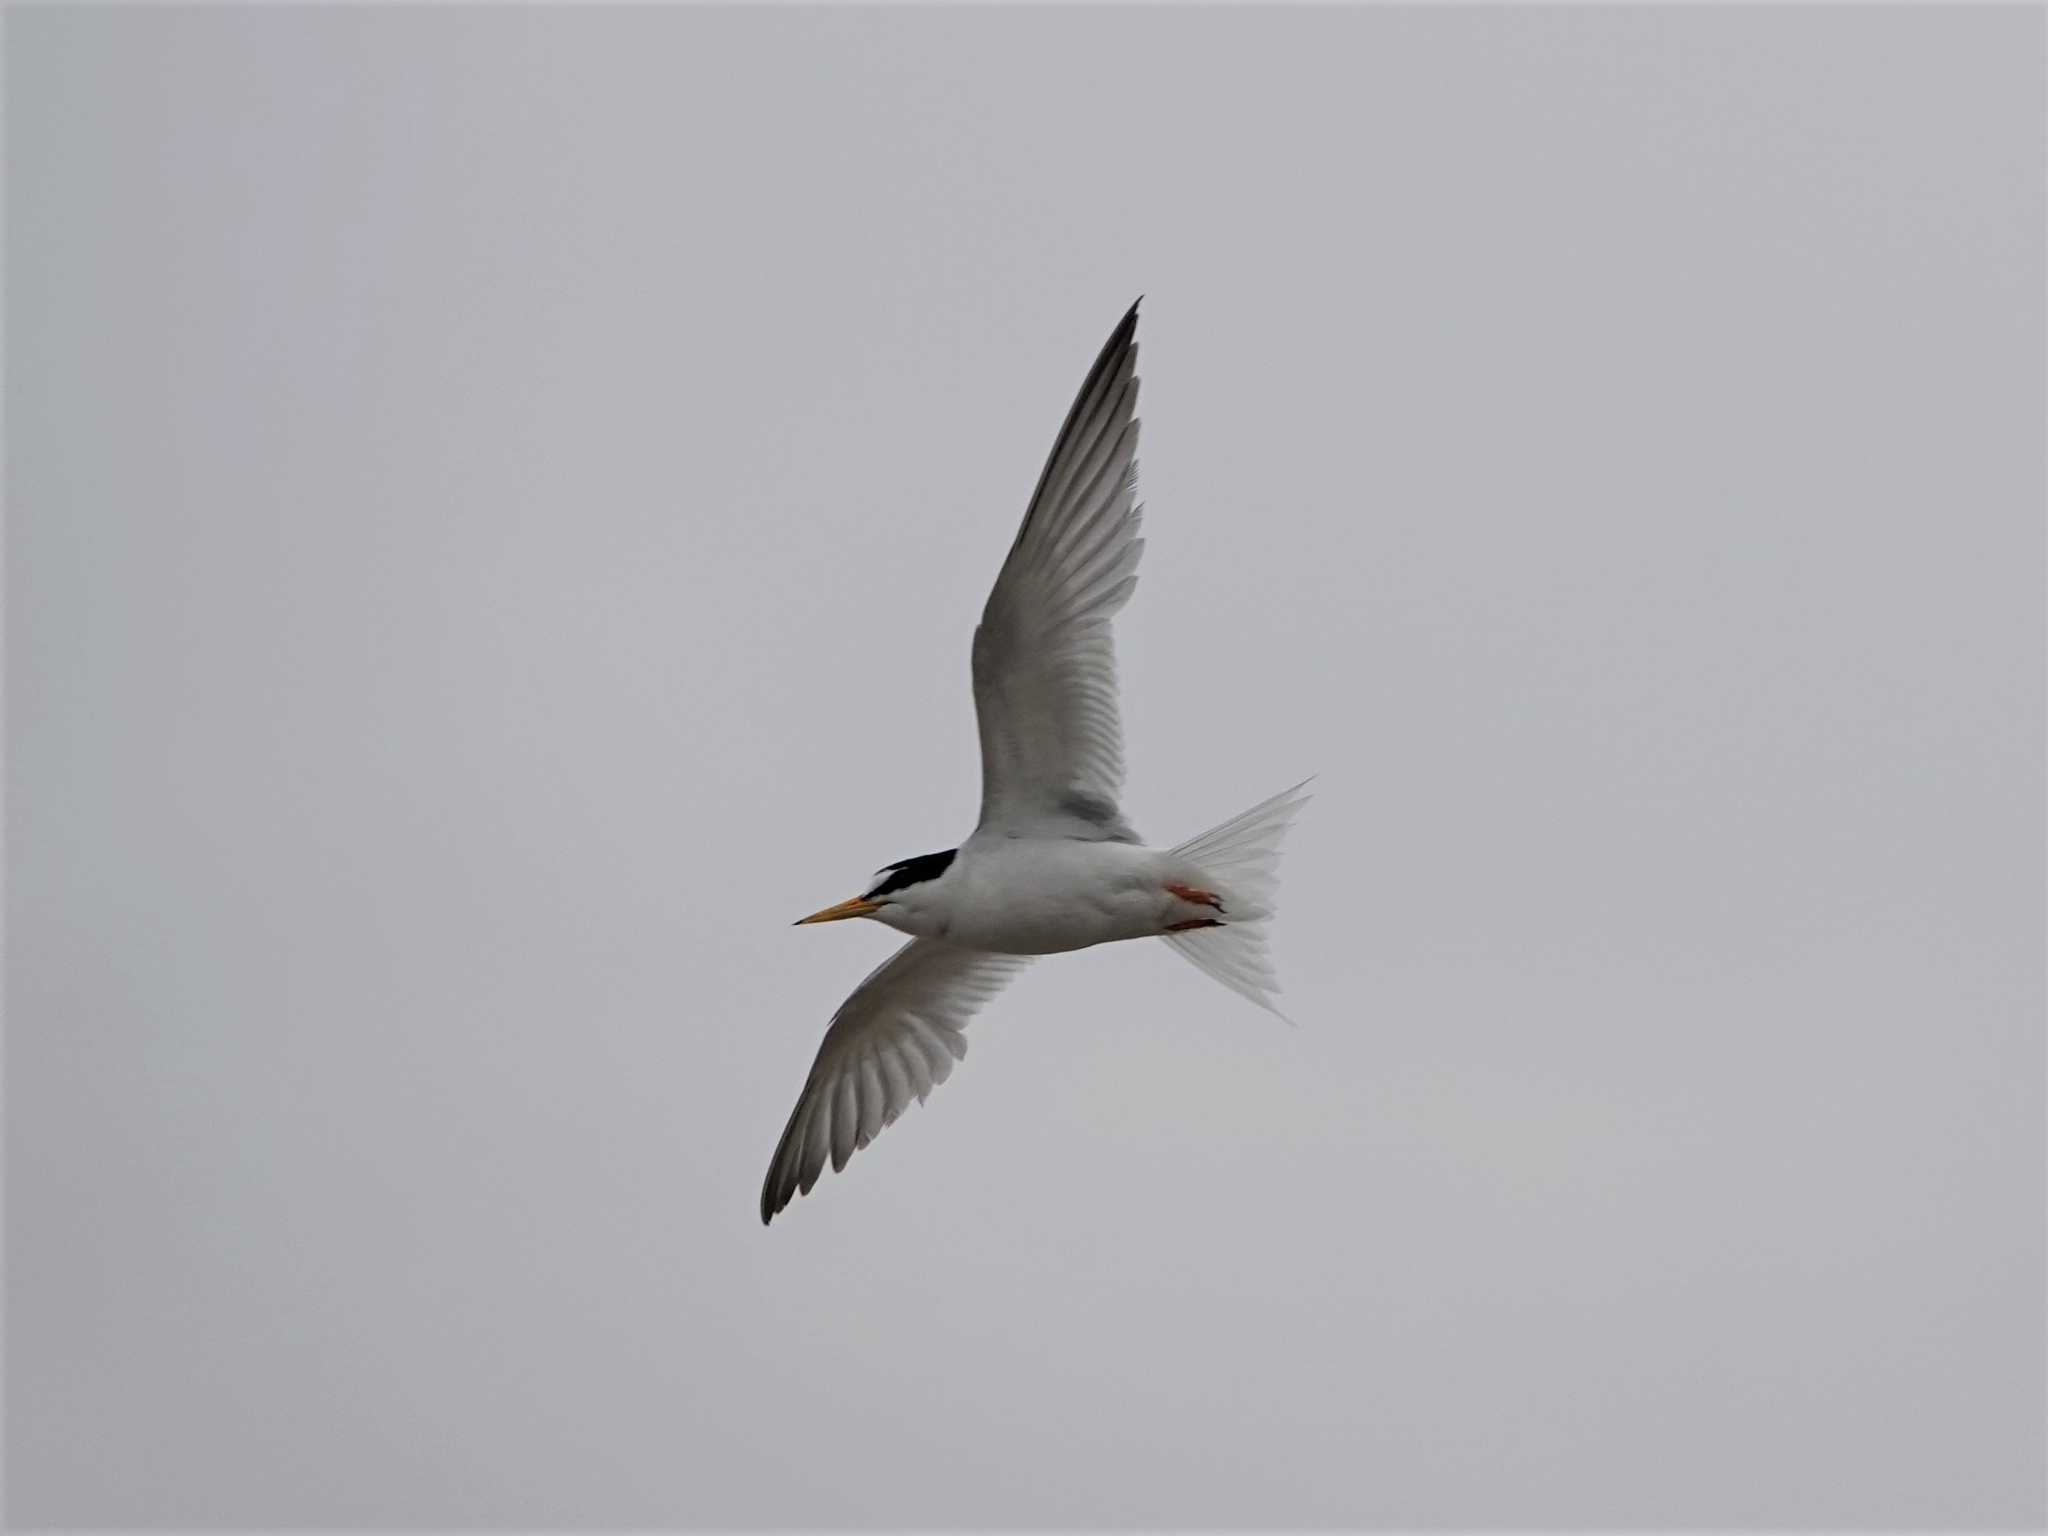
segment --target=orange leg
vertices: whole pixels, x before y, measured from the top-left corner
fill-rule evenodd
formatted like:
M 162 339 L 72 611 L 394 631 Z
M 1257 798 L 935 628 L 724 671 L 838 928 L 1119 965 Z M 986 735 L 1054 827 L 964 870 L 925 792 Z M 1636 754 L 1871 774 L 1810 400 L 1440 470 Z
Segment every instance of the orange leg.
M 1219 912 L 1223 911 L 1223 904 L 1215 893 L 1197 888 L 1169 883 L 1164 888 L 1171 894 L 1183 901 L 1191 904 L 1207 906 Z
M 1168 924 L 1165 931 L 1171 933 L 1226 926 L 1220 920 L 1208 918 L 1195 918 Z

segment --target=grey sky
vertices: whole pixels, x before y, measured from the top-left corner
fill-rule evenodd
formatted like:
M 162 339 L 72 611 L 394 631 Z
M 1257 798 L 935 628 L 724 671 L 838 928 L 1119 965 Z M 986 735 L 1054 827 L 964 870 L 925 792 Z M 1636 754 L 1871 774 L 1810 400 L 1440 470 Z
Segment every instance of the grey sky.
M 92 10 L 11 9 L 7 21 L 7 1515 L 25 1525 L 2040 1524 L 2043 1512 L 2043 14 L 2008 10 Z M 1044 962 L 984 1015 L 954 1081 L 764 1233 L 757 1185 L 828 1014 L 894 937 L 787 925 L 886 861 L 957 842 L 976 809 L 967 637 L 1055 426 L 1098 343 L 1140 291 L 1148 560 L 1120 631 L 1136 825 L 1172 842 L 1318 770 L 1288 861 L 1278 948 L 1294 1032 L 1147 944 Z

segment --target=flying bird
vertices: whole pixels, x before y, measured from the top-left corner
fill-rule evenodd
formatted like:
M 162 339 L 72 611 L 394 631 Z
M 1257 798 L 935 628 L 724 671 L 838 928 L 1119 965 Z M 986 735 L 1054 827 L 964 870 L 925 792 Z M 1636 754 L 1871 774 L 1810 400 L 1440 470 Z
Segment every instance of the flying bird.
M 1103 345 L 1067 414 L 988 599 L 972 642 L 972 678 L 982 752 L 980 822 L 959 848 L 900 860 L 879 870 L 863 893 L 799 920 L 799 926 L 865 917 L 914 936 L 857 987 L 834 1016 L 769 1166 L 759 1203 L 764 1224 L 816 1183 L 828 1158 L 835 1170 L 947 1076 L 964 1053 L 966 1024 L 1032 957 L 1120 940 L 1160 937 L 1210 976 L 1272 1012 L 1278 988 L 1266 952 L 1282 836 L 1307 797 L 1300 784 L 1173 848 L 1146 847 L 1118 808 L 1124 770 L 1111 621 L 1131 596 L 1143 543 L 1136 495 L 1136 302 Z

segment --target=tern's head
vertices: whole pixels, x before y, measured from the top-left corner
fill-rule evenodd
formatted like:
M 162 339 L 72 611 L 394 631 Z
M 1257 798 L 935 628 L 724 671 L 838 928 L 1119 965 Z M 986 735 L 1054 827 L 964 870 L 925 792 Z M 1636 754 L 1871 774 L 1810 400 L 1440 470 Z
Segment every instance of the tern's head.
M 859 917 L 873 917 L 892 927 L 914 932 L 937 882 L 953 863 L 957 850 L 948 850 L 903 860 L 885 867 L 874 874 L 865 893 L 798 920 L 798 926 Z

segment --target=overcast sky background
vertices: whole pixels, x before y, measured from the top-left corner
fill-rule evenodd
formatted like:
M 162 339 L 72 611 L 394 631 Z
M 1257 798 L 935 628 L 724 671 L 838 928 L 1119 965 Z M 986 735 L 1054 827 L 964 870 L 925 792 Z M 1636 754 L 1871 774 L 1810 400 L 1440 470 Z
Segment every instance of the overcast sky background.
M 2039 1525 L 2043 1511 L 2043 15 L 2038 9 L 1142 10 L 44 10 L 7 16 L 8 1516 L 22 1525 Z M 1140 291 L 1148 557 L 1120 630 L 1135 824 L 1170 843 L 1319 771 L 1288 858 L 1277 947 L 1295 1032 L 1148 944 L 1042 962 L 982 1016 L 954 1080 L 764 1233 L 758 1182 L 830 1012 L 896 939 L 868 925 L 790 929 L 884 862 L 958 842 L 977 810 L 968 636 L 1060 416 L 1103 336 Z

